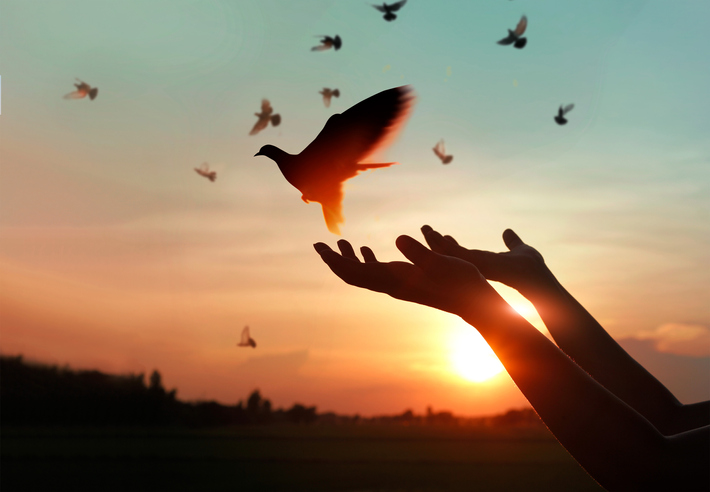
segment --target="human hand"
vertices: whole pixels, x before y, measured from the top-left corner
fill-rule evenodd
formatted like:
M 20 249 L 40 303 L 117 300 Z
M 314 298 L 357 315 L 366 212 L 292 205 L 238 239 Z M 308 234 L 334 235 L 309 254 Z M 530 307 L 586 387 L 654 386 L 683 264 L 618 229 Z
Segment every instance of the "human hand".
M 536 250 L 523 242 L 517 234 L 510 229 L 506 229 L 503 234 L 503 240 L 510 251 L 500 253 L 464 248 L 451 236 L 443 236 L 426 224 L 421 229 L 426 241 L 432 250 L 443 255 L 452 256 L 474 264 L 486 279 L 501 282 L 519 291 L 525 295 L 550 282 L 556 282 L 553 276 L 547 267 L 541 254 Z
M 359 260 L 349 242 L 345 240 L 338 240 L 339 254 L 323 243 L 317 243 L 313 246 L 334 273 L 348 284 L 387 294 L 395 298 L 428 306 L 462 316 L 472 312 L 478 317 L 485 315 L 501 302 L 505 303 L 472 263 L 454 257 L 442 255 L 432 251 L 411 237 L 403 235 L 397 238 L 396 243 L 398 248 L 411 263 L 398 261 L 392 262 L 379 262 L 370 248 L 362 247 L 360 251 L 364 259 L 364 263 Z

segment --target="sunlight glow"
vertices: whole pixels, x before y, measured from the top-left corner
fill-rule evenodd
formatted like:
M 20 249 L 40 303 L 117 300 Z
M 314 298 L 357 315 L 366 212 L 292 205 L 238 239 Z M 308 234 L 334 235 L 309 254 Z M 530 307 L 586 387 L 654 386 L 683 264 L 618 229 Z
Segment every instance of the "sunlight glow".
M 452 339 L 452 344 L 451 361 L 456 373 L 466 380 L 473 382 L 483 382 L 493 377 L 502 372 L 504 368 L 492 350 L 488 345 L 480 334 L 469 326 L 464 330 L 455 333 Z

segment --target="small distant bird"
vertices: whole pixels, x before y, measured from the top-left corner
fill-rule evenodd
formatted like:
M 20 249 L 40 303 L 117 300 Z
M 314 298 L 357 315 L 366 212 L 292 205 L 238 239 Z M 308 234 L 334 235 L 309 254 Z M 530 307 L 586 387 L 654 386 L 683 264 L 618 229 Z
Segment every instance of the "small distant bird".
M 263 98 L 261 108 L 261 113 L 253 113 L 259 118 L 250 132 L 249 135 L 255 135 L 268 126 L 269 122 L 271 122 L 273 126 L 277 126 L 281 123 L 281 118 L 280 114 L 273 114 L 273 109 L 270 104 L 269 100 Z
M 337 89 L 332 90 L 328 88 L 324 88 L 323 90 L 318 93 L 323 96 L 323 100 L 325 107 L 329 107 L 331 102 L 331 99 L 333 96 L 337 98 L 340 94 L 339 90 Z
M 554 120 L 560 125 L 564 125 L 569 121 L 563 116 L 574 108 L 574 104 L 570 104 L 564 107 L 561 105 L 558 111 L 558 115 L 554 117 Z
M 364 100 L 340 114 L 333 114 L 316 138 L 299 154 L 291 155 L 272 145 L 264 145 L 255 156 L 267 156 L 276 162 L 287 181 L 302 192 L 302 200 L 307 203 L 313 201 L 321 203 L 326 224 L 330 232 L 340 235 L 339 224 L 345 221 L 342 213 L 343 183 L 363 170 L 387 167 L 397 163 L 360 163 L 373 158 L 390 144 L 403 125 L 410 113 L 414 97 L 410 86 L 402 86 L 383 91 Z
M 254 348 L 256 347 L 256 343 L 250 336 L 249 330 L 249 326 L 245 326 L 241 334 L 241 339 L 237 346 L 241 347 L 245 347 L 250 346 Z
M 86 83 L 77 78 L 76 79 L 79 83 L 74 84 L 77 89 L 76 91 L 69 93 L 64 96 L 65 99 L 80 99 L 89 96 L 90 100 L 94 100 L 98 93 L 98 88 L 92 88 Z
M 453 155 L 446 155 L 446 152 L 444 144 L 444 140 L 442 138 L 436 145 L 433 149 L 434 153 L 439 157 L 443 164 L 449 164 L 453 159 Z
M 205 162 L 198 168 L 194 168 L 195 171 L 200 175 L 208 179 L 213 183 L 216 179 L 216 171 L 210 171 L 209 168 L 209 163 Z
M 342 45 L 341 39 L 338 34 L 334 38 L 326 35 L 317 35 L 321 38 L 321 44 L 312 48 L 311 51 L 323 51 L 329 49 L 333 47 L 336 51 L 339 50 Z
M 521 49 L 527 44 L 527 38 L 521 37 L 524 33 L 526 29 L 527 25 L 527 18 L 524 14 L 516 27 L 515 31 L 508 30 L 509 35 L 496 43 L 503 45 L 509 45 L 514 43 L 515 48 Z
M 371 5 L 379 11 L 386 14 L 382 17 L 388 21 L 394 21 L 397 17 L 393 12 L 397 11 L 403 6 L 404 6 L 407 0 L 402 0 L 392 4 L 383 3 L 382 6 L 376 5 Z

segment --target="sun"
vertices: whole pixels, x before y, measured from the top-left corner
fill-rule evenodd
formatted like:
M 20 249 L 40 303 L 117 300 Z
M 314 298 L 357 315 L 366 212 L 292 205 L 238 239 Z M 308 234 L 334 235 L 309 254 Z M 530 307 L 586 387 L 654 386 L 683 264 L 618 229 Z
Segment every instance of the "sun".
M 463 330 L 456 332 L 452 339 L 451 362 L 456 373 L 463 378 L 472 382 L 483 382 L 499 374 L 504 370 L 503 366 L 480 334 L 470 326 L 466 326 Z

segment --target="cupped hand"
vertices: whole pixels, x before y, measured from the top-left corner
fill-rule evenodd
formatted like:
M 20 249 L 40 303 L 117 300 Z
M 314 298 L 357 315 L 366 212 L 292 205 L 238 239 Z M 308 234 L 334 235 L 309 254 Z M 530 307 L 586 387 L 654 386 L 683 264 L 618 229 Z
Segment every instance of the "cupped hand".
M 443 255 L 430 250 L 413 238 L 403 235 L 396 239 L 396 246 L 411 263 L 399 261 L 389 262 L 379 262 L 370 248 L 362 247 L 360 251 L 365 261 L 361 263 L 349 242 L 345 240 L 338 241 L 339 254 L 323 243 L 317 243 L 313 246 L 334 273 L 348 284 L 387 294 L 395 298 L 428 306 L 459 315 L 466 312 L 489 309 L 496 304 L 489 301 L 496 298 L 501 299 L 473 264 L 458 258 Z
M 480 250 L 463 248 L 452 236 L 443 236 L 426 224 L 421 229 L 426 241 L 432 250 L 440 254 L 459 258 L 476 266 L 480 272 L 486 279 L 501 282 L 525 294 L 554 279 L 546 265 L 542 256 L 538 251 L 523 242 L 517 234 L 509 228 L 503 232 L 503 240 L 510 251 L 498 253 Z

